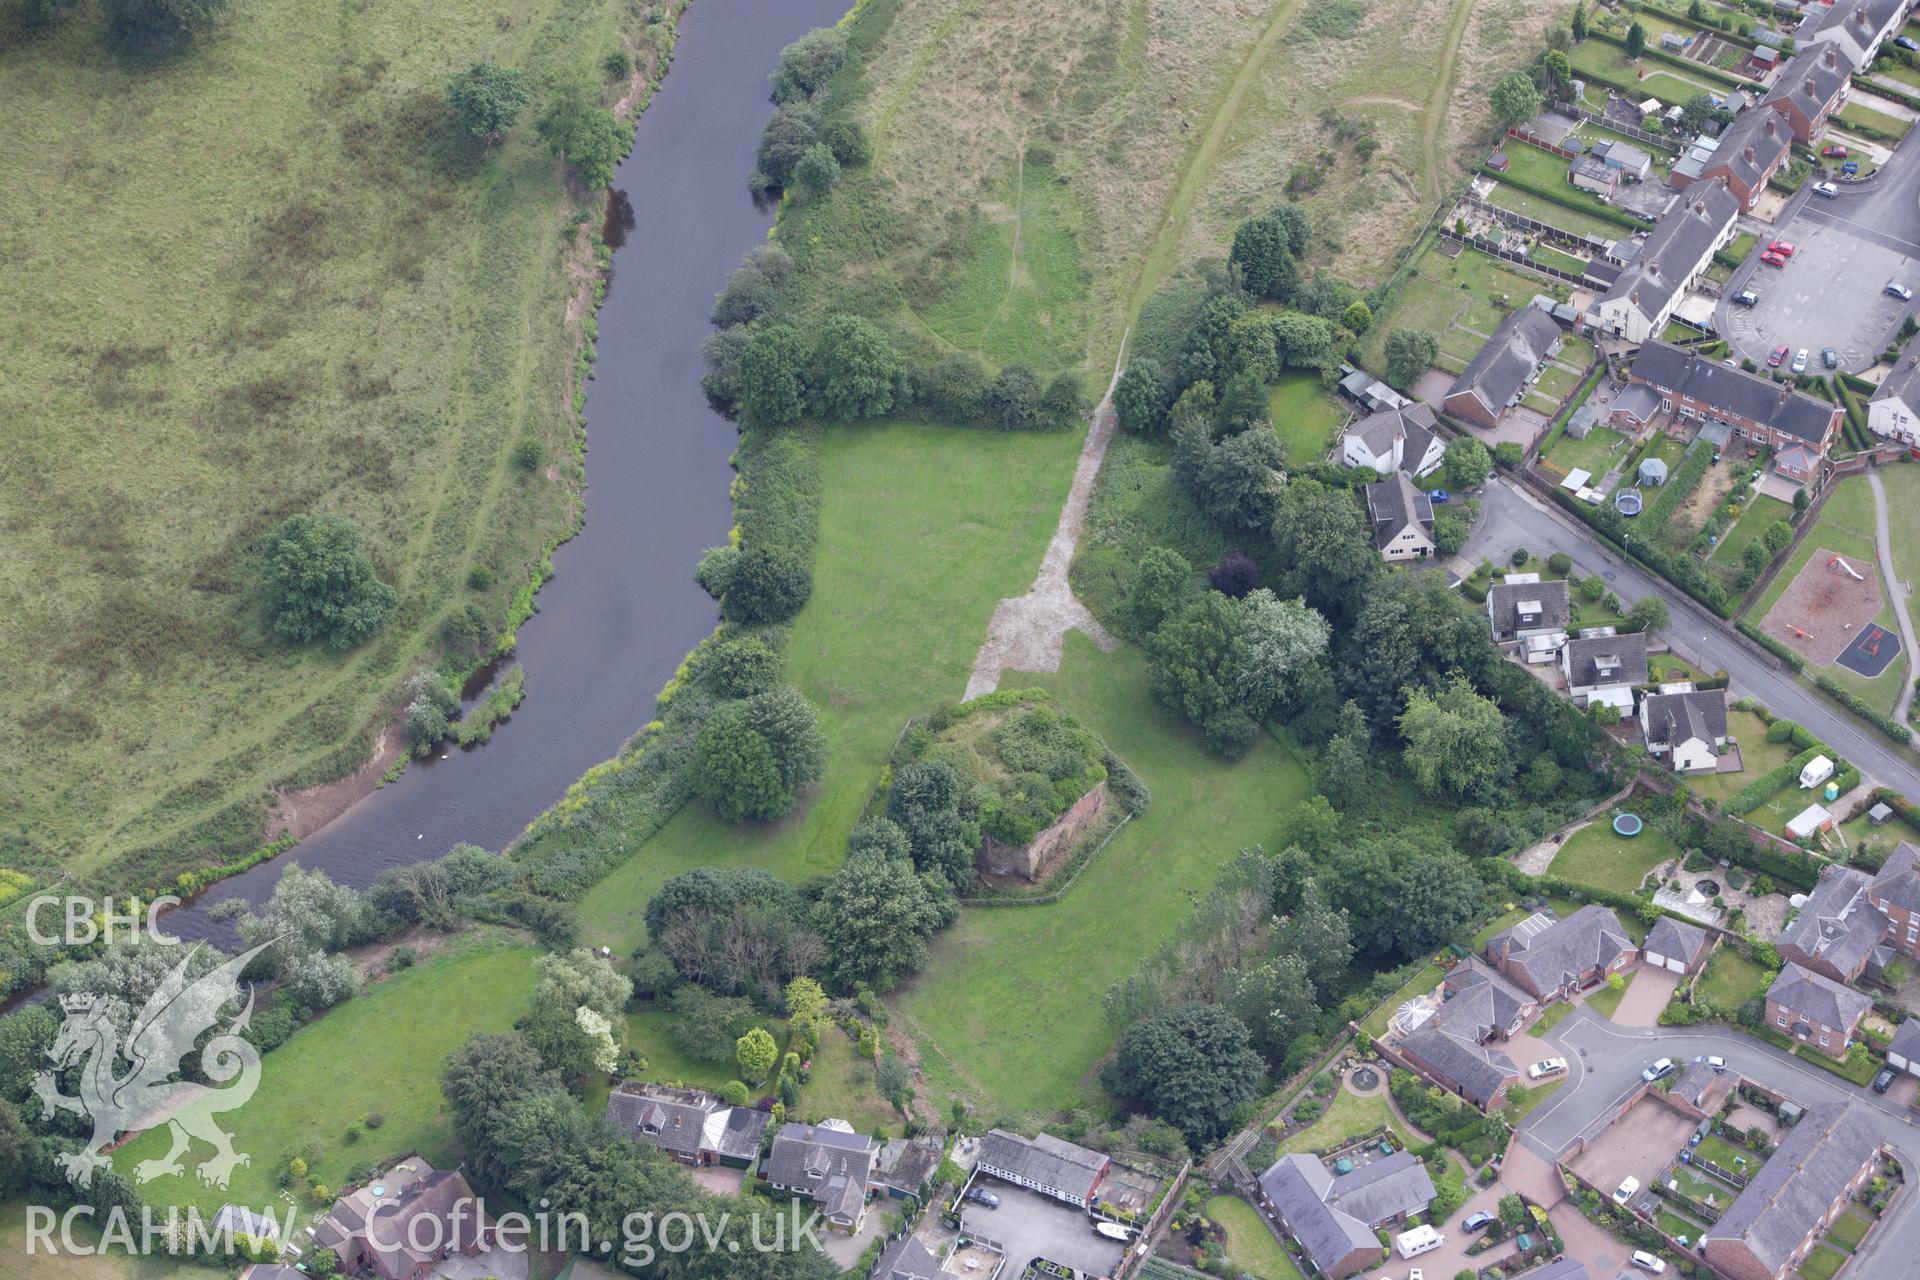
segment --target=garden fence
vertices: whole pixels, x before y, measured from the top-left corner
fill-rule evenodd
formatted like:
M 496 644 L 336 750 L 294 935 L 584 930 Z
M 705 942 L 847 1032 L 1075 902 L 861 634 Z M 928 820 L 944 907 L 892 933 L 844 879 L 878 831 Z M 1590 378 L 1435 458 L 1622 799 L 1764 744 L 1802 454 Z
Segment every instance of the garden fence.
M 1584 275 L 1576 275 L 1536 262 L 1523 253 L 1493 246 L 1478 236 L 1463 237 L 1451 229 L 1443 227 L 1440 232 L 1443 238 L 1456 241 L 1464 245 L 1523 269 L 1559 281 L 1578 286 L 1584 284 Z
M 1677 153 L 1679 148 L 1673 138 L 1656 134 L 1638 127 L 1608 117 L 1576 103 L 1568 102 L 1559 102 L 1552 105 L 1554 110 L 1575 116 L 1584 121 L 1595 124 L 1633 139 L 1660 148 L 1669 153 Z
M 1140 1242 L 1150 1246 L 1168 1221 L 1182 1197 L 1193 1165 L 1190 1158 L 1182 1165 L 1171 1186 L 1140 1235 Z M 1115 1276 L 1115 1280 L 1131 1280 L 1134 1274 L 1143 1271 L 1145 1262 L 1153 1257 L 1147 1250 L 1130 1250 Z M 1194 1274 L 1181 1269 L 1180 1274 Z
M 1489 202 L 1470 193 L 1460 202 L 1509 225 L 1546 237 L 1550 237 L 1570 249 L 1596 256 L 1604 256 L 1611 242 L 1601 238 L 1569 231 L 1518 212 Z

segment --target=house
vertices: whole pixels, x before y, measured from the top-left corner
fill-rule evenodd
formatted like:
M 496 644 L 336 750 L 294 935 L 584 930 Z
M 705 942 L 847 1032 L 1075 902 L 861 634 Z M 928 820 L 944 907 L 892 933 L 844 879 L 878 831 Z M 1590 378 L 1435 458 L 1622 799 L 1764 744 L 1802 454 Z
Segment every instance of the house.
M 940 1260 L 933 1255 L 918 1238 L 910 1234 L 899 1237 L 882 1252 L 870 1276 L 870 1280 L 940 1280 L 943 1268 Z
M 1652 157 L 1645 151 L 1629 143 L 1610 139 L 1602 139 L 1592 144 L 1587 153 L 1598 159 L 1609 169 L 1622 174 L 1629 180 L 1635 182 L 1644 182 L 1652 170 Z
M 1653 694 L 1641 700 L 1640 722 L 1647 751 L 1657 757 L 1666 756 L 1675 773 L 1713 772 L 1718 767 L 1720 756 L 1727 743 L 1727 717 L 1725 693 L 1719 690 Z
M 1686 1065 L 1667 1094 L 1668 1102 L 1685 1113 L 1702 1120 L 1717 1116 L 1733 1092 L 1739 1078 L 1736 1074 L 1714 1067 L 1702 1060 Z
M 890 1139 L 880 1149 L 873 1168 L 872 1183 L 884 1189 L 889 1197 L 895 1199 L 921 1199 L 943 1156 L 943 1150 L 927 1142 L 910 1139 Z
M 812 1200 L 831 1228 L 854 1234 L 862 1227 L 878 1145 L 872 1138 L 854 1133 L 844 1120 L 828 1120 L 817 1126 L 787 1122 L 776 1136 L 761 1174 L 772 1188 Z
M 1903 840 L 1888 857 L 1865 890 L 1869 904 L 1887 920 L 1884 941 L 1908 956 L 1920 956 L 1920 848 Z
M 1661 396 L 1661 408 L 1682 418 L 1727 423 L 1735 434 L 1768 449 L 1783 450 L 1799 443 L 1823 458 L 1839 430 L 1844 408 L 1794 391 L 1791 387 L 1659 340 L 1644 342 L 1628 374 L 1632 381 L 1650 386 Z
M 1492 936 L 1484 952 L 1495 968 L 1523 991 L 1543 1002 L 1574 994 L 1633 964 L 1639 951 L 1611 909 L 1590 904 L 1561 919 L 1540 911 L 1515 925 Z
M 1788 962 L 1765 995 L 1767 1024 L 1836 1058 L 1844 1058 L 1859 1020 L 1874 1008 L 1871 998 L 1802 966 Z
M 1431 408 L 1423 403 L 1374 413 L 1349 427 L 1343 435 L 1342 455 L 1345 466 L 1370 468 L 1384 475 L 1400 470 L 1417 479 L 1430 475 L 1444 460 L 1444 442 L 1439 435 L 1437 421 Z
M 1804 23 L 1797 37 L 1802 46 L 1833 45 L 1851 71 L 1867 71 L 1881 47 L 1905 22 L 1910 0 L 1836 0 L 1823 10 L 1814 5 L 1815 25 L 1810 33 Z
M 1432 502 L 1428 494 L 1415 488 L 1404 472 L 1395 472 L 1385 480 L 1365 485 L 1365 504 L 1374 547 L 1388 563 L 1424 559 L 1435 551 Z
M 627 1080 L 610 1094 L 604 1115 L 609 1124 L 624 1136 L 654 1145 L 679 1162 L 697 1166 L 722 1165 L 745 1168 L 758 1156 L 770 1114 L 747 1107 L 733 1107 L 702 1091 Z
M 1741 113 L 1722 133 L 1710 159 L 1701 169 L 1700 180 L 1719 178 L 1727 187 L 1743 212 L 1751 212 L 1772 178 L 1788 160 L 1793 139 L 1792 131 L 1782 114 L 1771 110 L 1751 109 Z
M 1677 203 L 1658 219 L 1633 260 L 1625 265 L 1616 281 L 1588 307 L 1587 324 L 1632 342 L 1644 342 L 1660 333 L 1695 280 L 1711 266 L 1714 253 L 1733 239 L 1741 203 L 1724 182 L 1708 177 L 1688 187 L 1686 200 Z
M 1717 1222 L 1701 1237 L 1706 1260 L 1718 1273 L 1734 1280 L 1784 1280 L 1811 1249 L 1814 1241 L 1845 1207 L 1851 1194 L 1871 1178 L 1882 1144 L 1857 1104 L 1826 1103 L 1810 1108 Z
M 976 1164 L 978 1171 L 1085 1209 L 1093 1203 L 1098 1186 L 1111 1165 L 1107 1156 L 1044 1133 L 1031 1140 L 996 1128 L 982 1138 Z
M 1422 1161 L 1403 1149 L 1337 1176 L 1312 1154 L 1284 1155 L 1258 1178 L 1259 1196 L 1270 1214 L 1301 1247 L 1314 1270 L 1331 1280 L 1339 1280 L 1380 1262 L 1381 1248 L 1377 1230 L 1404 1223 L 1411 1215 L 1424 1211 L 1437 1193 Z
M 1647 642 L 1645 633 L 1618 634 L 1613 627 L 1586 628 L 1563 648 L 1561 665 L 1569 697 L 1589 705 L 1602 704 L 1616 706 L 1624 716 L 1631 714 L 1633 707 L 1633 686 L 1648 683 Z
M 1771 464 L 1776 473 L 1801 483 L 1809 482 L 1813 478 L 1821 456 L 1805 444 L 1794 443 L 1782 447 L 1774 456 Z
M 1650 966 L 1688 975 L 1697 973 L 1704 967 L 1717 937 L 1694 925 L 1664 914 L 1649 931 L 1642 946 L 1643 957 Z
M 1839 982 L 1853 982 L 1867 969 L 1875 951 L 1890 931 L 1890 919 L 1873 904 L 1867 891 L 1875 880 L 1854 868 L 1828 864 L 1806 902 L 1784 928 L 1776 944 L 1783 959 Z M 1895 862 L 1898 849 L 1882 872 Z
M 1505 409 L 1518 400 L 1546 362 L 1561 348 L 1561 331 L 1549 315 L 1529 306 L 1511 311 L 1454 382 L 1442 402 L 1449 414 L 1488 429 L 1494 428 Z
M 1887 1055 L 1888 1064 L 1909 1074 L 1920 1075 L 1920 1020 L 1909 1016 L 1897 1028 L 1888 1046 Z
M 1636 433 L 1648 423 L 1659 410 L 1661 397 L 1654 389 L 1644 384 L 1630 382 L 1615 398 L 1609 410 L 1609 423 L 1613 427 L 1631 434 Z
M 440 1170 L 417 1156 L 408 1156 L 381 1174 L 378 1180 L 345 1195 L 310 1230 L 312 1246 L 331 1250 L 339 1258 L 342 1275 L 364 1271 L 380 1280 L 426 1280 L 441 1262 L 457 1253 L 472 1257 L 490 1249 L 495 1229 L 482 1212 L 482 1203 L 459 1170 Z
M 1883 439 L 1898 441 L 1910 447 L 1920 446 L 1920 340 L 1909 340 L 1893 370 L 1888 373 L 1868 403 L 1868 425 L 1875 434 Z
M 1794 140 L 1808 146 L 1824 133 L 1829 117 L 1841 107 L 1850 83 L 1851 66 L 1842 58 L 1836 45 L 1830 42 L 1805 49 L 1786 64 L 1762 104 L 1782 115 Z
M 1433 1014 L 1394 1047 L 1413 1066 L 1436 1083 L 1486 1111 L 1501 1105 L 1506 1089 L 1519 1080 L 1519 1070 L 1507 1053 L 1489 1046 L 1489 1042 L 1507 1040 L 1539 1011 L 1539 1001 L 1483 962 L 1471 958 L 1451 970 L 1444 981 L 1448 996 Z
M 1564 633 L 1571 618 L 1570 587 L 1566 580 L 1541 581 L 1538 574 L 1508 574 L 1489 590 L 1486 605 L 1494 641 L 1507 642 Z
M 1667 176 L 1666 185 L 1677 191 L 1683 191 L 1702 179 L 1706 168 L 1712 161 L 1719 144 L 1718 137 L 1701 134 L 1688 143 L 1683 152 L 1674 162 Z
M 1621 180 L 1619 171 L 1610 167 L 1592 155 L 1583 153 L 1574 157 L 1569 164 L 1568 176 L 1571 184 L 1579 188 L 1611 199 L 1616 193 Z

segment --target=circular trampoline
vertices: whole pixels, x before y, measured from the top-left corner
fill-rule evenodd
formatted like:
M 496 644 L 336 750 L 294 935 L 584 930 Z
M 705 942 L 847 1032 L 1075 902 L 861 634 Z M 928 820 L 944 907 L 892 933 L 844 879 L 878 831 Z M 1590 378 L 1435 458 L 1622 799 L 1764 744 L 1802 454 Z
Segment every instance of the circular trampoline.
M 1642 820 L 1636 815 L 1629 813 L 1623 813 L 1616 816 L 1612 822 L 1613 830 L 1622 837 L 1633 837 L 1639 835 L 1643 826 Z

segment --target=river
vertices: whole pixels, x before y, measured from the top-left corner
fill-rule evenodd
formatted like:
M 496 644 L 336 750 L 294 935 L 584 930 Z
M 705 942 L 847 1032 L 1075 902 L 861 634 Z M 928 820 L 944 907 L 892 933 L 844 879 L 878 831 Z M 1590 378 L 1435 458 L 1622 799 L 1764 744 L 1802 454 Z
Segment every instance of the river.
M 587 518 L 581 533 L 553 555 L 555 574 L 538 595 L 539 611 L 521 630 L 515 659 L 526 670 L 526 701 L 484 747 L 412 767 L 398 784 L 376 791 L 283 856 L 221 883 L 196 902 L 168 914 L 167 929 L 184 937 L 230 941 L 230 929 L 206 918 L 210 906 L 232 897 L 263 901 L 289 860 L 362 888 L 382 869 L 438 856 L 461 841 L 502 849 L 590 767 L 610 757 L 653 713 L 655 697 L 689 650 L 716 624 L 716 608 L 691 576 L 701 550 L 725 540 L 731 522 L 729 457 L 738 440 L 733 425 L 710 408 L 699 383 L 711 301 L 742 254 L 766 238 L 774 211 L 755 205 L 747 186 L 759 133 L 771 107 L 767 77 L 781 48 L 813 26 L 832 25 L 848 0 L 695 0 L 682 18 L 672 68 L 637 125 L 635 147 L 614 178 L 634 218 L 613 257 L 611 282 L 598 318 L 598 364 L 588 392 Z

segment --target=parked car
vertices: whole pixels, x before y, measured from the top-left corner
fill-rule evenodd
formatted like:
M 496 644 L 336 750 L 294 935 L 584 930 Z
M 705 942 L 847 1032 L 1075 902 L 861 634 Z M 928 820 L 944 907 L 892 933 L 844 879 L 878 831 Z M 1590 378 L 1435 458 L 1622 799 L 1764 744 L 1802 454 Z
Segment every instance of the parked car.
M 1000 1204 L 1000 1199 L 996 1194 L 977 1186 L 968 1191 L 967 1196 L 968 1200 L 988 1208 L 997 1208 Z
M 1767 358 L 1767 365 L 1777 368 L 1785 362 L 1789 354 L 1789 348 L 1783 344 L 1774 348 Z
M 1445 489 L 1432 489 L 1428 495 L 1431 502 L 1437 505 L 1450 503 L 1450 492 Z
M 1873 1081 L 1871 1087 L 1876 1094 L 1885 1094 L 1897 1077 L 1897 1073 L 1893 1067 L 1886 1067 L 1879 1072 Z
M 1769 244 L 1767 251 L 1778 255 L 1783 258 L 1790 258 L 1796 253 L 1796 246 L 1789 241 L 1777 239 Z
M 1760 261 L 1763 265 L 1775 268 L 1783 268 L 1786 263 L 1786 258 L 1769 250 L 1761 254 Z
M 1833 182 L 1823 181 L 1814 184 L 1812 189 L 1816 195 L 1829 199 L 1837 198 L 1838 188 Z
M 1751 289 L 1743 289 L 1732 297 L 1731 301 L 1736 305 L 1747 307 L 1754 307 L 1759 301 L 1761 296 Z
M 1724 1070 L 1727 1064 L 1724 1057 L 1717 1055 L 1703 1055 L 1696 1058 L 1694 1062 L 1708 1065 L 1717 1070 Z
M 1838 368 L 1837 351 L 1831 347 L 1824 347 L 1822 353 L 1822 362 L 1824 367 L 1829 370 Z
M 1655 1255 L 1643 1250 L 1636 1250 L 1632 1256 L 1633 1265 L 1650 1274 L 1657 1275 L 1662 1274 L 1666 1268 L 1666 1262 Z
M 1920 43 L 1905 35 L 1899 35 L 1894 38 L 1895 45 L 1909 51 L 1920 51 Z
M 1423 1272 L 1421 1268 L 1416 1267 L 1410 1269 L 1408 1280 L 1424 1280 Z
M 1489 1226 L 1496 1219 L 1492 1213 L 1484 1211 L 1480 1211 L 1471 1215 L 1461 1223 L 1461 1230 L 1470 1233 L 1477 1232 Z
M 1859 165 L 1857 161 L 1849 160 L 1843 163 L 1841 167 L 1841 172 L 1843 176 L 1853 177 L 1858 175 L 1859 171 Z
M 1902 301 L 1910 301 L 1913 296 L 1912 290 L 1902 283 L 1896 280 L 1891 280 L 1883 287 L 1883 292 L 1887 295 L 1895 297 Z
M 1612 1194 L 1612 1198 L 1617 1204 L 1626 1205 L 1637 1192 L 1640 1186 L 1639 1180 L 1632 1176 L 1626 1176 Z
M 1823 158 L 1834 158 L 1843 159 L 1847 157 L 1849 153 L 1848 148 L 1844 145 L 1836 143 L 1829 143 L 1823 147 L 1820 153 Z
M 1528 1074 L 1531 1079 L 1538 1080 L 1548 1076 L 1566 1072 L 1568 1068 L 1566 1059 L 1555 1057 L 1542 1060 L 1531 1065 L 1528 1070 Z
M 1809 362 L 1809 353 L 1807 348 L 1801 348 L 1796 352 L 1789 370 L 1796 374 L 1805 372 Z
M 1675 1064 L 1671 1058 L 1661 1058 L 1650 1066 L 1644 1069 L 1642 1075 L 1643 1081 L 1651 1083 L 1660 1080 L 1675 1070 Z

